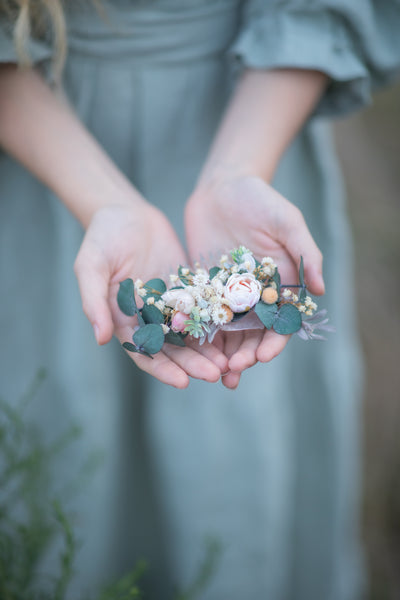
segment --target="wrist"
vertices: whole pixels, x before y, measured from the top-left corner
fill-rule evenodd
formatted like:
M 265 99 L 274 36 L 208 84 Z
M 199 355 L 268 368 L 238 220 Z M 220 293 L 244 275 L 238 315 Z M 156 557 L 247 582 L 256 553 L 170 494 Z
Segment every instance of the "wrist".
M 225 158 L 221 160 L 208 161 L 205 165 L 200 175 L 196 184 L 196 189 L 206 189 L 215 185 L 219 185 L 231 181 L 246 177 L 254 177 L 262 179 L 267 183 L 271 182 L 278 164 L 279 156 L 275 155 L 271 149 L 269 156 L 260 156 L 258 160 L 254 160 L 246 157 L 234 158 Z

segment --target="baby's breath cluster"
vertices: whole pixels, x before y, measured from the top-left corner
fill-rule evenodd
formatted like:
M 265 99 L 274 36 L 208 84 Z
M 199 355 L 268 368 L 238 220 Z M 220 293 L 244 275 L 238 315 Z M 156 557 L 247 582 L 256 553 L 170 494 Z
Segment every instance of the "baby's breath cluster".
M 120 284 L 118 303 L 125 314 L 137 315 L 139 325 L 133 336 L 133 344 L 125 342 L 124 347 L 130 351 L 150 355 L 160 350 L 164 341 L 184 346 L 184 338 L 188 335 L 202 343 L 207 339 L 211 341 L 218 330 L 265 328 L 287 335 L 303 329 L 302 337 L 312 328 L 304 325 L 306 319 L 314 316 L 317 305 L 307 293 L 304 279 L 302 259 L 299 271 L 299 283 L 282 284 L 277 266 L 271 257 L 265 257 L 258 261 L 250 250 L 242 245 L 221 256 L 219 264 L 207 270 L 197 262 L 192 270 L 187 267 L 180 267 L 177 273 L 169 275 L 169 287 L 160 279 L 154 279 L 145 283 L 138 278 L 133 286 L 132 280 L 126 280 Z M 136 307 L 135 292 L 143 302 L 143 308 Z M 318 324 L 314 323 L 312 327 L 313 333 Z M 244 318 L 240 325 L 235 322 Z
M 287 288 L 284 288 L 281 293 L 283 301 L 290 302 L 294 304 L 298 309 L 300 313 L 304 313 L 307 316 L 312 316 L 317 309 L 317 305 L 309 295 L 305 295 L 304 300 L 300 299 L 298 294 Z

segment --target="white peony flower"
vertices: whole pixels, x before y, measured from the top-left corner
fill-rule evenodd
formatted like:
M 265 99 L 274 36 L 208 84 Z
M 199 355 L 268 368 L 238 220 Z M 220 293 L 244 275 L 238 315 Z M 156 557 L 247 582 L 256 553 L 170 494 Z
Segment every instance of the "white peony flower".
M 238 313 L 247 311 L 257 304 L 260 299 L 262 288 L 261 283 L 250 273 L 245 274 L 235 274 L 231 275 L 226 284 L 224 296 L 229 306 L 234 313 Z

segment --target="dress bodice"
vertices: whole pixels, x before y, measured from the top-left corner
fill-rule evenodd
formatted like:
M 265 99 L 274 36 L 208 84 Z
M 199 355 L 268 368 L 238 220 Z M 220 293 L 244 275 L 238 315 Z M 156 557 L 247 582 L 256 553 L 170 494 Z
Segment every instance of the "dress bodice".
M 224 52 L 233 40 L 238 31 L 241 1 L 237 0 L 189 0 L 185 2 L 177 0 L 118 0 L 105 3 L 104 10 L 96 10 L 89 2 L 85 5 L 80 1 L 75 1 L 70 4 L 67 12 L 68 24 L 69 49 L 72 54 L 76 53 L 102 58 L 140 60 L 161 63 L 198 59 Z

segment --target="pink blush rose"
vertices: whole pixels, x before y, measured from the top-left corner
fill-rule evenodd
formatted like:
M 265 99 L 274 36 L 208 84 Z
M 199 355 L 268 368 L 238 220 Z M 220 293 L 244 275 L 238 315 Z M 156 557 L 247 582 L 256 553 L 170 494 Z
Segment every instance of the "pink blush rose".
M 224 296 L 230 307 L 233 312 L 236 313 L 246 312 L 256 305 L 260 299 L 262 287 L 259 281 L 251 273 L 240 274 L 236 273 L 231 275 L 228 280 L 225 287 Z
M 182 312 L 178 311 L 173 315 L 171 323 L 171 327 L 172 331 L 177 332 L 183 332 L 186 326 L 185 321 L 189 320 L 191 316 Z

